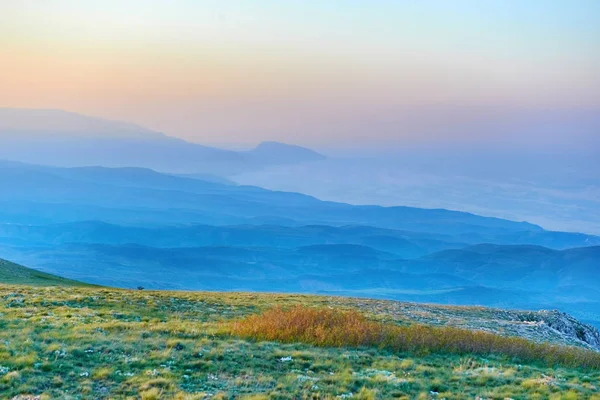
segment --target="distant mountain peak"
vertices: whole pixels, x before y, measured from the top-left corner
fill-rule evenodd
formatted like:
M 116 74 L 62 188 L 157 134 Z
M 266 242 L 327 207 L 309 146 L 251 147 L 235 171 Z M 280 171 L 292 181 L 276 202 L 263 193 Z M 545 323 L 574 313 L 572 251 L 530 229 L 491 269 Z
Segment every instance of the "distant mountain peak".
M 273 141 L 264 141 L 247 153 L 253 156 L 259 156 L 263 158 L 268 158 L 272 160 L 277 160 L 281 162 L 290 163 L 325 160 L 325 156 L 311 149 L 305 147 Z

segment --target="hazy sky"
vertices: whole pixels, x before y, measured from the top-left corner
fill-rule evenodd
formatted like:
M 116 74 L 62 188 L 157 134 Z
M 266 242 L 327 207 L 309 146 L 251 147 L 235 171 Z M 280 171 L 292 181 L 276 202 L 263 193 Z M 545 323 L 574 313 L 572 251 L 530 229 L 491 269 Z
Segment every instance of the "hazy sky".
M 219 144 L 246 144 L 268 139 L 318 146 L 340 143 L 347 146 L 442 142 L 564 143 L 577 134 L 584 142 L 599 133 L 600 99 L 600 0 L 472 0 L 322 1 L 78 0 L 0 0 L 0 107 L 55 108 L 130 121 L 173 135 L 199 142 Z

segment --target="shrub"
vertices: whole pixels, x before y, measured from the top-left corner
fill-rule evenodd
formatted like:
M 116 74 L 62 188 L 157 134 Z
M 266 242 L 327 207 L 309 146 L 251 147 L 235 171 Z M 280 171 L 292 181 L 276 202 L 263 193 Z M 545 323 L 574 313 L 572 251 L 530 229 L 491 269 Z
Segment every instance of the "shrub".
M 600 369 L 600 354 L 595 352 L 573 347 L 536 343 L 522 338 L 506 337 L 489 333 L 450 327 L 436 327 L 419 324 L 404 326 L 370 320 L 359 312 L 324 308 L 312 308 L 298 306 L 290 309 L 276 307 L 258 315 L 253 315 L 227 325 L 228 330 L 232 335 L 259 340 L 289 342 L 301 342 L 313 345 L 334 347 L 357 346 L 371 346 L 415 354 L 440 353 L 488 355 L 497 354 L 525 361 L 539 361 L 551 366 L 556 365 L 594 369 Z

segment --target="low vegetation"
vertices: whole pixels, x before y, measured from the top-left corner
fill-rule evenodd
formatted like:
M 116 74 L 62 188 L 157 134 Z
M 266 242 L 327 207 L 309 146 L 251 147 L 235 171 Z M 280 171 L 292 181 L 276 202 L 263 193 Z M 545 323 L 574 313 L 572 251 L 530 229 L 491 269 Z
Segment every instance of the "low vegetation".
M 523 361 L 541 362 L 548 366 L 560 365 L 590 369 L 600 369 L 600 353 L 571 347 L 537 343 L 517 337 L 505 337 L 485 332 L 468 330 L 451 327 L 436 327 L 417 324 L 403 326 L 369 320 L 362 314 L 354 310 L 346 311 L 335 309 L 298 306 L 288 310 L 277 307 L 258 315 L 254 315 L 230 324 L 229 329 L 232 334 L 257 340 L 264 340 L 288 342 L 301 342 L 319 346 L 334 346 L 338 347 L 351 346 L 368 346 L 420 355 L 433 353 L 472 354 L 487 356 L 491 354 L 497 354 Z
M 1 259 L 0 260 L 0 282 L 8 284 L 24 284 L 34 286 L 95 286 L 68 279 L 29 268 Z
M 600 371 L 562 365 L 551 367 L 498 354 L 450 353 L 432 348 L 430 352 L 381 346 L 360 345 L 359 337 L 351 338 L 352 346 L 341 340 L 335 345 L 321 346 L 309 340 L 292 341 L 252 339 L 234 335 L 225 330 L 249 321 L 261 322 L 266 317 L 256 318 L 251 316 L 269 312 L 278 305 L 292 311 L 297 306 L 315 308 L 318 315 L 324 307 L 353 310 L 352 299 L 309 296 L 227 293 L 199 293 L 76 287 L 0 286 L 0 399 L 29 395 L 47 399 L 298 399 L 476 399 L 600 399 Z M 344 320 L 380 326 L 380 316 L 336 313 L 331 314 Z

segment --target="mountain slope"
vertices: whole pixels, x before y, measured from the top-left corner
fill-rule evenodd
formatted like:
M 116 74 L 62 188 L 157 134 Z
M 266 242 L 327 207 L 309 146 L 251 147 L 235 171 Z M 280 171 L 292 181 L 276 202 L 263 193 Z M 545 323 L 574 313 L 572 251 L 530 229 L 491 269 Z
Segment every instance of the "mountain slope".
M 35 286 L 93 286 L 76 281 L 67 279 L 54 275 L 28 268 L 22 266 L 2 259 L 0 259 L 0 284 L 11 284 Z

